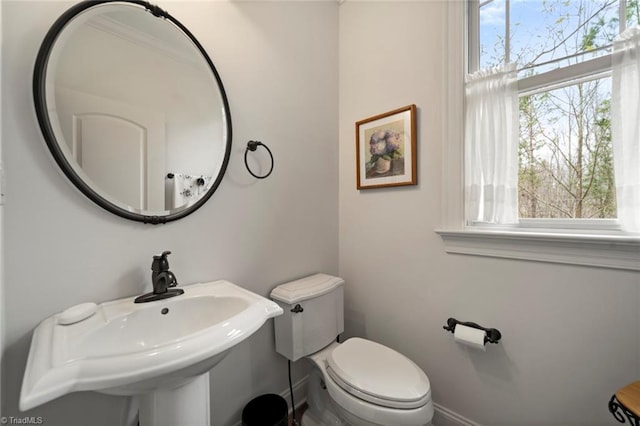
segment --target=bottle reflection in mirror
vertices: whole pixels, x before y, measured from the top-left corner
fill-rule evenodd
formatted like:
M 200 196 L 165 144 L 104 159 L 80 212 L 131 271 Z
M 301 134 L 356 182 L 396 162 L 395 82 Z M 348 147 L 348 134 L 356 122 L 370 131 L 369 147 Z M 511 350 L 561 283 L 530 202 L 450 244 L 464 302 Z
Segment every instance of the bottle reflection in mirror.
M 191 175 L 179 173 L 168 173 L 166 177 L 166 181 L 165 185 L 166 195 L 165 200 L 166 202 L 165 209 L 170 210 L 184 206 L 198 199 L 201 194 L 206 192 L 213 177 L 204 175 Z

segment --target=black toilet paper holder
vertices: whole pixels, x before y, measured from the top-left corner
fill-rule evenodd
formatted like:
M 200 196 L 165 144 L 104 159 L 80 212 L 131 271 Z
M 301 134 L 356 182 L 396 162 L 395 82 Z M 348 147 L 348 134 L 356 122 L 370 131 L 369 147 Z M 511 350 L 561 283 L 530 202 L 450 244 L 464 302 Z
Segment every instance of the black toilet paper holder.
M 454 333 L 456 325 L 460 324 L 466 326 L 482 330 L 486 333 L 484 340 L 485 345 L 487 342 L 497 344 L 502 336 L 500 331 L 494 328 L 487 328 L 483 327 L 476 323 L 472 322 L 461 322 L 454 318 L 449 318 L 447 321 L 447 325 L 443 326 L 444 329 L 453 333 Z

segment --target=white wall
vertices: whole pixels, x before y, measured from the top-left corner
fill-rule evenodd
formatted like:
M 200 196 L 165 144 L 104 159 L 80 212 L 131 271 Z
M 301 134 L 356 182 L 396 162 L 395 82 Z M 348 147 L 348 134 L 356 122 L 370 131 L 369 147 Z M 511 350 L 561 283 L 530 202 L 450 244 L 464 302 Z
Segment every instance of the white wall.
M 276 284 L 319 271 L 338 273 L 337 150 L 337 45 L 338 5 L 333 2 L 282 3 L 278 2 L 164 2 L 159 4 L 194 32 L 214 61 L 228 92 L 234 128 L 234 145 L 228 170 L 218 190 L 205 206 L 184 220 L 160 226 L 137 224 L 112 215 L 90 202 L 66 180 L 48 152 L 36 122 L 31 93 L 31 76 L 37 50 L 52 21 L 73 3 L 2 1 L 2 123 L 3 155 L 6 168 L 6 208 L 4 212 L 5 297 L 6 349 L 3 361 L 3 416 L 41 415 L 49 426 L 118 425 L 124 399 L 91 393 L 72 394 L 23 414 L 18 411 L 17 404 L 32 329 L 44 318 L 74 304 L 87 301 L 98 302 L 138 294 L 149 289 L 151 256 L 169 248 L 171 267 L 182 284 L 224 278 L 265 296 Z M 267 392 L 280 392 L 287 388 L 286 361 L 274 352 L 272 322 L 268 324 L 236 349 L 212 371 L 213 425 L 237 423 L 241 409 L 252 397 Z M 263 140 L 275 154 L 275 170 L 270 178 L 258 182 L 244 169 L 243 150 L 250 139 Z M 307 373 L 303 364 L 294 366 L 294 382 Z
M 618 424 L 606 410 L 610 396 L 620 387 L 638 379 L 640 372 L 639 331 L 640 274 L 634 272 L 445 254 L 440 237 L 432 231 L 447 221 L 441 217 L 442 155 L 443 134 L 440 120 L 450 98 L 444 92 L 446 55 L 455 54 L 444 49 L 446 29 L 446 1 L 398 2 L 346 2 L 340 6 L 340 81 L 339 158 L 340 274 L 346 279 L 347 334 L 363 335 L 400 350 L 423 367 L 430 379 L 435 403 L 482 425 L 595 425 Z M 418 186 L 412 187 L 356 191 L 354 125 L 358 120 L 413 103 L 418 105 Z M 455 344 L 451 334 L 441 329 L 449 316 L 502 330 L 503 340 L 483 353 L 472 351 Z

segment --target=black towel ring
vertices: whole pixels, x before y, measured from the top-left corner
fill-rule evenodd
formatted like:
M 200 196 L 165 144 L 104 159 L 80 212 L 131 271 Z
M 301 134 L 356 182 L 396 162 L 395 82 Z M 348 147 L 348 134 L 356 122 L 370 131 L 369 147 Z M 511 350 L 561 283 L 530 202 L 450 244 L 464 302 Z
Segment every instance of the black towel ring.
M 264 179 L 268 177 L 272 173 L 274 166 L 274 159 L 271 151 L 266 145 L 259 141 L 250 141 L 247 143 L 247 147 L 245 151 L 244 158 L 245 165 L 250 174 L 254 177 L 258 179 Z M 271 166 L 269 171 L 265 175 L 261 176 L 257 175 L 251 171 L 247 161 L 247 155 L 249 151 L 256 151 L 259 146 L 263 146 L 267 151 L 271 159 Z

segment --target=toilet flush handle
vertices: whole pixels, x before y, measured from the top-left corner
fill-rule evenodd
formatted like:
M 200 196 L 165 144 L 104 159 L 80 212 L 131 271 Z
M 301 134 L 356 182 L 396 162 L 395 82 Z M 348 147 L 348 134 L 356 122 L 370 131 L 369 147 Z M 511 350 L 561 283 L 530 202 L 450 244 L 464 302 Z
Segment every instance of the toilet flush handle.
M 304 311 L 304 310 L 300 304 L 296 304 L 290 311 L 294 313 L 300 313 Z

